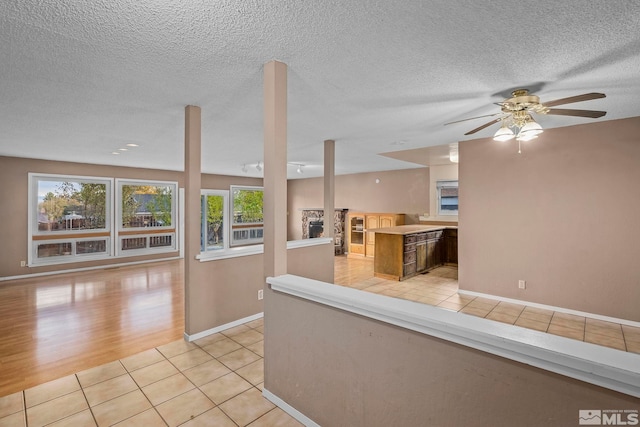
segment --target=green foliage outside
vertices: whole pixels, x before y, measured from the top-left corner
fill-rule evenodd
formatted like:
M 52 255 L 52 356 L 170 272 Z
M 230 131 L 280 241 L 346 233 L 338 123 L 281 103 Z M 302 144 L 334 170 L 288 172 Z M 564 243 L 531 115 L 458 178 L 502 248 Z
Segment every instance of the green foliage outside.
M 47 192 L 38 206 L 41 218 L 45 217 L 52 226 L 51 230 L 63 230 L 67 228 L 96 229 L 106 227 L 106 184 L 64 181 L 57 183 L 54 191 Z M 77 221 L 66 224 L 65 215 L 76 215 Z
M 51 222 L 57 221 L 61 221 L 64 214 L 65 208 L 69 202 L 65 198 L 58 196 L 52 192 L 48 192 L 44 197 L 43 201 L 39 205 L 40 211 L 46 214 L 47 219 Z
M 141 203 L 134 197 L 139 186 L 126 185 L 122 185 L 121 188 L 122 198 L 121 202 L 122 210 L 122 226 L 127 227 L 134 222 L 138 208 L 141 206 Z
M 263 189 L 235 189 L 233 192 L 234 224 L 259 223 L 263 223 Z
M 155 193 L 152 199 L 147 204 L 147 208 L 151 214 L 153 219 L 158 225 L 167 226 L 172 226 L 172 192 L 170 187 L 155 187 Z
M 126 228 L 150 226 L 172 226 L 172 202 L 173 196 L 171 187 L 167 186 L 141 185 L 122 185 L 121 190 L 122 198 L 121 202 L 122 212 L 122 226 Z M 150 222 L 140 215 L 140 210 L 143 206 L 145 197 L 147 205 L 143 208 L 150 213 L 152 221 Z
M 206 200 L 207 204 L 206 208 L 207 210 L 207 245 L 217 245 L 225 238 L 221 235 L 222 231 L 224 214 L 224 198 L 221 196 L 213 196 L 209 195 Z

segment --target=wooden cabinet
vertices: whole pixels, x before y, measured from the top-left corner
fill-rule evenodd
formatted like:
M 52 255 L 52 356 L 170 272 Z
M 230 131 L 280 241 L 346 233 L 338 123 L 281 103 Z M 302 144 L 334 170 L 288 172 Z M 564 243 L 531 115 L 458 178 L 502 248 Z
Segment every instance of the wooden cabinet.
M 419 251 L 420 245 L 418 244 L 416 234 L 410 234 L 406 235 L 398 234 L 377 233 L 376 254 L 374 261 L 374 276 L 381 278 L 393 280 L 403 280 L 417 274 Z M 422 244 L 423 249 L 425 244 Z
M 364 218 L 364 214 L 348 214 L 348 225 L 349 229 L 348 234 L 349 239 L 348 244 L 348 254 L 364 255 L 365 251 Z
M 457 263 L 457 229 L 439 229 L 441 230 L 418 231 L 414 233 L 376 233 L 374 268 L 374 276 L 394 280 L 403 280 L 420 273 L 425 273 L 430 270 L 446 263 Z
M 458 264 L 458 248 L 457 239 L 458 229 L 446 229 L 444 239 L 445 243 L 444 248 L 445 257 L 444 261 L 445 263 Z
M 416 271 L 419 273 L 426 271 L 428 267 L 427 260 L 427 233 L 417 233 L 416 236 Z
M 410 235 L 405 235 L 403 239 L 404 246 L 403 261 L 403 277 L 409 277 L 416 273 L 417 269 L 417 261 L 416 238 L 416 234 Z
M 415 246 L 412 252 L 410 247 L 406 247 L 403 234 L 386 234 L 378 233 L 376 249 L 376 255 L 374 259 L 374 276 L 381 278 L 393 280 L 402 280 L 409 273 L 411 269 L 416 269 L 415 257 L 413 263 L 410 262 L 410 257 L 416 255 Z
M 434 268 L 443 264 L 443 258 L 442 254 L 444 246 L 444 243 L 442 239 L 443 234 L 443 230 L 439 230 L 426 233 L 426 258 L 427 270 Z
M 349 231 L 348 256 L 360 256 L 375 257 L 375 244 L 376 236 L 374 230 L 378 228 L 389 227 L 400 225 L 404 225 L 405 218 L 404 214 L 385 213 L 360 213 L 354 212 L 348 214 Z
M 380 218 L 378 215 L 365 215 L 365 229 L 367 230 L 365 236 L 366 242 L 365 251 L 365 255 L 372 258 L 375 254 L 375 232 L 370 231 L 381 227 L 379 226 Z

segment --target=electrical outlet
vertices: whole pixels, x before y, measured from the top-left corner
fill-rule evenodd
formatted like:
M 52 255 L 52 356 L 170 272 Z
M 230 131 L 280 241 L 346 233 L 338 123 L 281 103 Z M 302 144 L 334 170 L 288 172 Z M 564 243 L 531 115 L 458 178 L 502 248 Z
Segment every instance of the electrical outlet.
M 524 280 L 520 280 L 519 279 L 518 284 L 519 289 L 526 289 L 526 281 Z
M 26 267 L 26 261 L 22 260 L 20 263 L 21 268 L 22 267 Z
M 262 300 L 263 298 L 263 290 L 258 290 L 258 300 Z

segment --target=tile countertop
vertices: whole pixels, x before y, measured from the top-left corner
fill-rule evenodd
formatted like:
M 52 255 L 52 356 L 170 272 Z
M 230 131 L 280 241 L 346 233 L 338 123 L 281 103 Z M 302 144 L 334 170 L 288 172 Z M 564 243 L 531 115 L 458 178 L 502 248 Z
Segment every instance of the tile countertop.
M 433 225 L 415 224 L 410 225 L 403 225 L 392 227 L 372 229 L 367 231 L 378 233 L 391 234 L 395 234 L 404 235 L 424 232 L 440 230 L 449 229 L 456 229 L 459 227 L 456 225 Z

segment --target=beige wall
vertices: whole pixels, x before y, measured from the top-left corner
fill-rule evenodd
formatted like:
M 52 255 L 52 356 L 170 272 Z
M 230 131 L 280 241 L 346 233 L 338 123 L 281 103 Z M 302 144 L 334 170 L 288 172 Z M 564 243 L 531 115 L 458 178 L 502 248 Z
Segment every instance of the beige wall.
M 272 291 L 266 295 L 265 328 L 265 388 L 320 425 L 325 426 L 539 426 L 543 425 L 570 426 L 578 424 L 578 410 L 583 409 L 637 409 L 637 398 L 619 393 L 456 344 L 281 293 Z
M 640 117 L 546 130 L 539 139 L 523 144 L 522 154 L 517 154 L 517 145 L 514 141 L 503 143 L 482 139 L 460 143 L 459 283 L 461 289 L 557 306 L 640 322 L 640 225 L 640 200 L 638 186 L 640 182 Z M 518 290 L 518 280 L 526 280 L 526 290 Z
M 406 213 L 406 224 L 419 222 L 418 215 L 429 211 L 429 168 L 417 168 L 413 169 L 344 175 L 335 176 L 335 208 L 340 209 L 346 209 L 359 212 L 379 212 Z M 323 202 L 323 178 L 288 180 L 288 240 L 297 240 L 302 238 L 302 220 L 301 209 L 308 208 L 322 208 Z M 376 178 L 381 181 L 376 184 Z
M 27 258 L 27 204 L 28 172 L 139 179 L 178 181 L 179 186 L 183 186 L 183 172 L 105 166 L 5 157 L 0 157 L 0 179 L 5 185 L 0 186 L 0 196 L 2 203 L 2 220 L 0 224 L 0 237 L 5 244 L 0 245 L 2 252 L 0 259 L 0 276 L 4 277 L 89 267 L 178 256 L 178 252 L 166 253 L 153 256 L 131 257 L 40 267 L 20 268 L 20 261 Z M 195 297 L 188 314 L 192 323 L 189 333 L 196 333 L 252 315 L 262 311 L 262 301 L 257 301 L 257 290 L 263 288 L 262 255 L 250 257 L 246 257 L 203 263 L 208 281 L 204 283 L 195 283 L 190 285 L 190 291 Z M 202 175 L 203 188 L 228 190 L 230 184 L 245 185 L 262 185 L 261 179 L 212 175 Z
M 439 181 L 454 180 L 458 180 L 458 164 L 452 164 L 450 165 L 438 165 L 430 167 L 430 183 L 429 187 L 430 199 L 430 212 L 424 211 L 429 214 L 425 219 L 429 221 L 457 221 L 459 216 L 445 215 L 438 215 L 438 206 L 437 183 Z
M 187 335 L 194 335 L 258 313 L 263 311 L 262 302 L 257 297 L 258 290 L 264 288 L 263 271 L 263 254 L 203 262 L 202 267 L 205 272 L 202 276 L 207 277 L 206 283 L 189 283 L 190 300 L 191 302 L 188 314 L 189 324 L 186 331 Z
M 334 279 L 334 247 L 331 243 L 326 245 L 304 247 L 288 250 L 287 257 L 287 273 L 309 278 L 329 283 L 333 283 Z
M 0 228 L 0 238 L 4 243 L 0 248 L 0 277 L 14 276 L 104 265 L 177 256 L 179 252 L 150 256 L 120 258 L 94 262 L 73 263 L 54 266 L 31 268 L 20 267 L 20 261 L 27 259 L 27 213 L 28 172 L 137 179 L 177 181 L 183 187 L 183 172 L 104 166 L 8 157 L 0 157 L 0 180 L 4 185 L 0 186 L 0 198 L 2 202 Z M 205 283 L 191 283 L 190 290 L 192 303 L 188 315 L 190 320 L 188 334 L 195 334 L 262 312 L 263 308 L 262 301 L 257 300 L 257 291 L 264 288 L 263 254 L 222 260 L 205 262 L 202 266 L 208 279 Z M 325 245 L 289 250 L 287 254 L 292 273 L 329 282 L 333 281 L 333 246 Z M 204 174 L 202 178 L 202 188 L 228 190 L 230 185 L 262 185 L 262 179 Z
M 0 188 L 0 198 L 2 202 L 0 228 L 0 237 L 3 242 L 11 242 L 0 246 L 0 277 L 7 277 L 106 265 L 118 263 L 157 259 L 177 256 L 178 252 L 95 261 L 36 267 L 20 267 L 20 261 L 27 259 L 28 248 L 27 239 L 28 173 L 62 174 L 83 176 L 154 180 L 176 181 L 181 188 L 183 184 L 183 173 L 178 171 L 169 171 L 139 168 L 118 167 L 42 160 L 0 156 L 0 180 L 3 184 Z M 202 188 L 228 190 L 231 185 L 262 185 L 262 179 L 204 174 L 202 178 Z
M 28 198 L 28 173 L 61 174 L 100 177 L 112 177 L 134 179 L 176 181 L 182 186 L 182 172 L 105 166 L 65 162 L 60 162 L 0 156 L 0 199 L 2 203 L 0 225 L 0 238 L 3 243 L 0 247 L 0 277 L 8 277 L 94 266 L 108 265 L 117 262 L 129 262 L 178 256 L 178 252 L 166 253 L 159 255 L 153 255 L 130 257 L 106 260 L 64 264 L 52 266 L 30 267 L 20 267 L 20 261 L 27 259 L 28 249 L 27 234 L 28 220 L 27 216 Z

